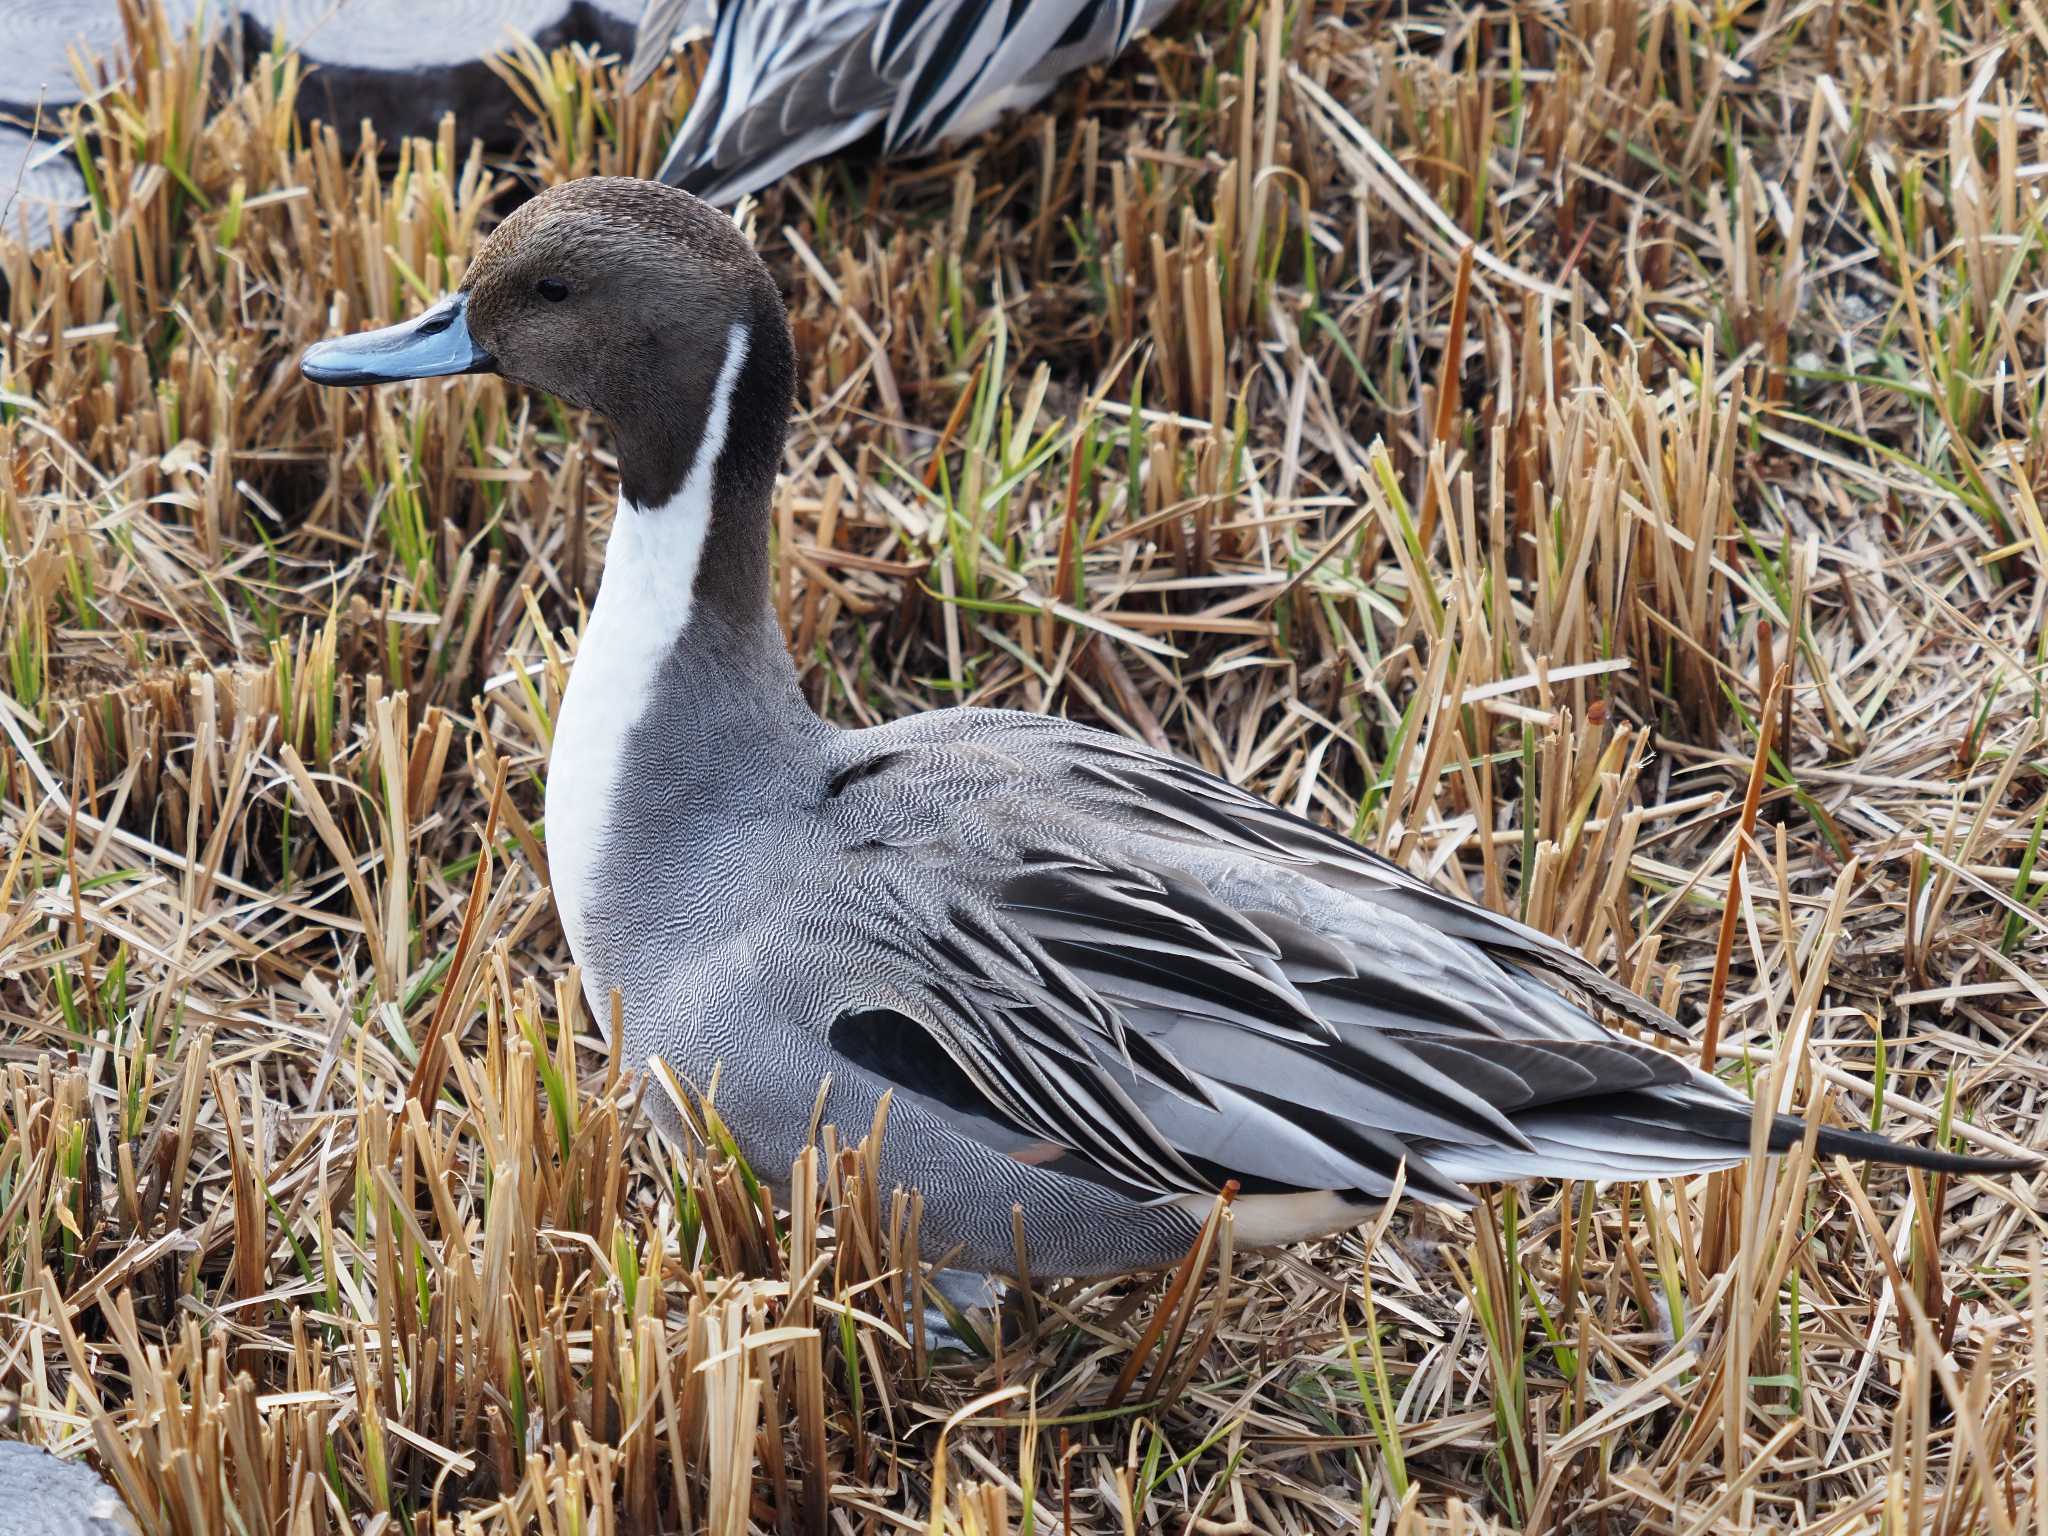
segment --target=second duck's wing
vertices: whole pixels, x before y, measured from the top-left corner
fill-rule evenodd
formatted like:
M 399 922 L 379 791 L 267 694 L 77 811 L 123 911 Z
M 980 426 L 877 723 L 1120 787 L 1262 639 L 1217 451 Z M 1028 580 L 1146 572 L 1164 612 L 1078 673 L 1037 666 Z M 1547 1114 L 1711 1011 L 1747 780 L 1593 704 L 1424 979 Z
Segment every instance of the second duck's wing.
M 946 13 L 908 86 L 893 107 L 885 127 L 884 146 L 892 152 L 917 153 L 944 141 L 977 133 L 1008 112 L 1028 107 L 1052 88 L 1066 69 L 1053 72 L 1044 67 L 1049 54 L 1072 55 L 1067 68 L 1079 67 L 1080 55 L 1091 48 L 1104 26 L 1119 27 L 1124 9 L 1121 0 L 925 0 L 919 10 Z
M 1114 47 L 1126 40 L 1128 6 L 1117 0 L 812 0 L 809 4 L 762 0 L 724 0 L 717 8 L 705 80 L 657 175 L 718 204 L 730 202 L 879 128 L 888 151 L 917 151 L 980 123 L 993 111 L 1020 104 L 1051 86 L 1041 66 L 1050 54 L 1087 53 L 1101 30 Z M 647 25 L 673 25 L 651 13 Z
M 812 159 L 831 153 L 878 125 L 898 97 L 911 56 L 883 46 L 892 39 L 891 20 L 901 6 L 888 0 L 819 0 L 819 4 L 725 2 L 718 7 L 710 52 L 699 92 L 656 176 L 716 203 L 730 203 Z
M 678 43 L 709 31 L 715 14 L 714 0 L 649 0 L 635 32 L 632 55 L 628 63 L 624 86 L 627 92 L 636 92 L 644 86 Z

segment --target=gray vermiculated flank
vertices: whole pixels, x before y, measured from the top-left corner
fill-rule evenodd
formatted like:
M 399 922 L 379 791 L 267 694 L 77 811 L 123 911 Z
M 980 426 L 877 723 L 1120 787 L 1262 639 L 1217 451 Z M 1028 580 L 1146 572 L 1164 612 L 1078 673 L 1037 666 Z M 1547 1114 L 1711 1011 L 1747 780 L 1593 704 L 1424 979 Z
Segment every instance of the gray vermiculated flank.
M 710 22 L 712 42 L 702 87 L 659 172 L 661 178 L 724 205 L 879 128 L 885 154 L 913 154 L 979 132 L 1004 114 L 1031 106 L 1068 74 L 1112 59 L 1168 14 L 1176 0 L 723 0 L 715 6 L 655 0 L 643 22 L 631 83 L 644 80 L 674 34 Z
M 1726 1166 L 1747 1156 L 1753 1114 L 1746 1098 L 1672 1054 L 1602 1027 L 1595 1006 L 1672 1033 L 1673 1022 L 1552 938 L 1444 893 L 1334 834 L 1172 757 L 1068 720 L 959 707 L 857 731 L 832 728 L 809 709 L 769 601 L 772 498 L 795 380 L 792 344 L 774 283 L 729 220 L 684 193 L 643 182 L 592 179 L 546 192 L 508 219 L 470 268 L 465 309 L 477 349 L 508 376 L 602 410 L 618 435 L 630 519 L 709 516 L 701 544 L 633 535 L 634 549 L 700 551 L 677 605 L 688 619 L 639 674 L 619 665 L 632 633 L 593 625 L 572 672 L 550 768 L 550 838 L 576 717 L 617 736 L 616 766 L 591 845 L 576 849 L 579 913 L 570 937 L 601 1023 L 617 989 L 629 1062 L 660 1056 L 689 1084 L 708 1085 L 755 1170 L 774 1178 L 807 1151 L 820 1084 L 830 1083 L 822 1117 L 857 1138 L 889 1092 L 883 1178 L 924 1193 L 924 1257 L 982 1271 L 1013 1269 L 1012 1206 L 1020 1206 L 1034 1274 L 1101 1274 L 1178 1261 L 1215 1189 L 1238 1181 L 1240 1233 L 1261 1242 L 1337 1228 L 1404 1174 L 1418 1196 L 1462 1204 L 1467 1183 L 1533 1176 L 1637 1179 Z M 1961 1172 L 2013 1168 L 1830 1128 L 1818 1149 Z M 578 693 L 578 678 L 631 677 L 634 698 Z M 533 299 L 537 279 L 562 272 L 573 301 Z M 1778 1115 L 1766 1139 L 1783 1151 L 1805 1128 Z M 323 343 L 320 366 L 344 374 L 348 346 Z

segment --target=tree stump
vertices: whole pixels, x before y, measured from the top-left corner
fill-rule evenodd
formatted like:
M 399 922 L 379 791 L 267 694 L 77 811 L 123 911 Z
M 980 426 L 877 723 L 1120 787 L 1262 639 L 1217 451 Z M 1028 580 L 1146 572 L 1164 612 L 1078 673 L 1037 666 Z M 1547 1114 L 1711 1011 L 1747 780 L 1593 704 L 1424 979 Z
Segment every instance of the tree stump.
M 280 36 L 300 53 L 308 69 L 299 96 L 301 116 L 330 122 L 350 147 L 358 141 L 361 122 L 367 118 L 385 142 L 412 135 L 433 136 L 444 113 L 454 112 L 462 141 L 478 136 L 493 147 L 508 147 L 517 140 L 516 97 L 485 60 L 522 35 L 545 50 L 579 38 L 573 0 L 259 0 L 243 0 L 252 49 L 268 48 Z
M 587 39 L 622 59 L 630 59 L 633 53 L 638 25 L 644 8 L 643 0 L 578 0 L 580 30 Z
M 25 124 L 33 121 L 39 101 L 52 125 L 60 108 L 79 102 L 87 93 L 74 68 L 70 54 L 76 49 L 100 78 L 116 76 L 127 66 L 127 43 L 117 0 L 0 0 L 0 112 Z M 199 11 L 198 0 L 165 0 L 165 14 L 175 29 L 187 28 Z M 208 13 L 217 18 L 224 8 L 215 0 Z
M 49 245 L 53 231 L 65 228 L 87 204 L 86 184 L 66 145 L 59 141 L 36 141 L 23 132 L 0 124 L 0 223 L 5 223 L 0 238 L 24 242 L 31 251 Z

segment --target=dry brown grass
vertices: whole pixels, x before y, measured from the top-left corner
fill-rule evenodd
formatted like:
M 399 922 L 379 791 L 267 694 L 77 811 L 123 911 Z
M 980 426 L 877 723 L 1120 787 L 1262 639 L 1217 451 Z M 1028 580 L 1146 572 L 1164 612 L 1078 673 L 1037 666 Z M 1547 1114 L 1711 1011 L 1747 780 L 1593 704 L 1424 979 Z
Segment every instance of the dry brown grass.
M 915 1211 L 852 1145 L 776 1211 L 707 1136 L 687 1157 L 653 1142 L 568 980 L 536 823 L 548 733 L 612 502 L 609 447 L 587 419 L 482 378 L 363 395 L 312 391 L 291 364 L 309 340 L 410 312 L 451 281 L 514 189 L 561 176 L 650 169 L 691 88 L 685 62 L 631 103 L 588 57 L 512 60 L 536 112 L 533 152 L 514 166 L 465 153 L 457 131 L 354 160 L 292 123 L 296 65 L 272 59 L 223 96 L 189 44 L 146 32 L 135 80 L 81 110 L 98 205 L 55 252 L 4 251 L 5 823 L 0 868 L 0 1377 L 32 1438 L 96 1459 L 153 1533 L 484 1530 L 1375 1531 L 2048 1531 L 2040 1180 L 1928 1180 L 1794 1158 L 1676 1185 L 1511 1190 L 1465 1221 L 1415 1215 L 1279 1256 L 1233 1253 L 1226 1216 L 1183 1276 L 1047 1290 L 986 1360 L 931 1359 L 916 1326 Z M 1175 748 L 1573 941 L 1696 1024 L 1714 1062 L 1769 1102 L 1971 1148 L 2043 1146 L 2047 622 L 2046 28 L 2038 10 L 1575 3 L 1504 11 L 1190 7 L 1161 40 L 955 160 L 813 167 L 753 209 L 809 370 L 781 503 L 782 613 L 814 701 L 847 723 L 963 700 L 1078 713 Z

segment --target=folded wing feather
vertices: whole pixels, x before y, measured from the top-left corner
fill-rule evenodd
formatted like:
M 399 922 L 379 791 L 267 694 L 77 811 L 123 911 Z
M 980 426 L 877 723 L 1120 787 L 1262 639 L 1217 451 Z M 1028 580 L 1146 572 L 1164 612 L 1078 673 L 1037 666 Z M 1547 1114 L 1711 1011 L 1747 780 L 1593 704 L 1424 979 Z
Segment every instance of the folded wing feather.
M 726 0 L 717 7 L 703 84 L 657 175 L 723 205 L 880 128 L 885 152 L 916 153 L 983 127 L 996 116 L 1040 97 L 1063 73 L 1111 58 L 1166 9 L 1156 0 L 817 0 L 802 5 L 779 0 Z M 643 32 L 673 33 L 696 9 L 658 0 L 643 23 Z M 637 45 L 635 78 L 644 79 L 668 43 L 644 35 Z
M 965 735 L 935 740 L 936 726 L 865 733 L 868 755 L 842 774 L 830 814 L 844 823 L 862 902 L 852 916 L 901 961 L 891 982 L 903 1028 L 922 1031 L 936 1049 L 933 1069 L 972 1082 L 986 1114 L 1030 1146 L 1066 1148 L 1065 1165 L 1160 1200 L 1212 1192 L 1227 1177 L 1253 1190 L 1387 1190 L 1404 1161 L 1408 1188 L 1445 1201 L 1467 1200 L 1460 1183 L 1536 1172 L 1602 1174 L 1719 1166 L 1742 1156 L 1741 1135 L 1687 1136 L 1684 1099 L 1742 1121 L 1747 1104 L 1673 1055 L 1609 1032 L 1559 988 L 1566 985 L 1669 1031 L 1676 1025 L 1551 938 L 1442 894 L 1370 852 L 1187 765 L 1061 721 L 960 712 Z M 902 1050 L 891 1050 L 891 1070 L 907 1091 L 921 1090 Z M 862 1063 L 863 1039 L 847 1031 L 834 1044 Z

